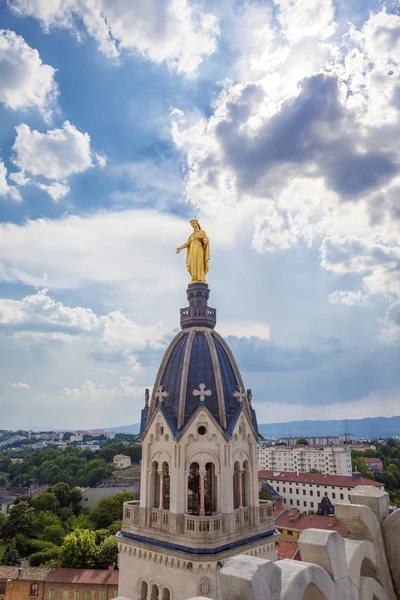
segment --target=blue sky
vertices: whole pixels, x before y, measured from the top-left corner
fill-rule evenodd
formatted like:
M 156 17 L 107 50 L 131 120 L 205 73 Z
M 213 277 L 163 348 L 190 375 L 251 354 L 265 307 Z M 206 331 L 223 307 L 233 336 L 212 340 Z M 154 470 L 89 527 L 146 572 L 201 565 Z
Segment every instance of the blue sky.
M 145 3 L 122 0 L 2 0 L 0 6 L 0 400 L 3 427 L 95 427 L 137 422 L 146 387 L 151 387 L 164 350 L 177 329 L 188 280 L 183 258 L 174 254 L 190 233 L 189 219 L 196 214 L 211 240 L 210 304 L 218 308 L 218 331 L 226 336 L 253 396 L 260 422 L 397 415 L 400 403 L 400 8 L 398 3 L 318 0 L 198 3 L 187 0 L 149 0 Z

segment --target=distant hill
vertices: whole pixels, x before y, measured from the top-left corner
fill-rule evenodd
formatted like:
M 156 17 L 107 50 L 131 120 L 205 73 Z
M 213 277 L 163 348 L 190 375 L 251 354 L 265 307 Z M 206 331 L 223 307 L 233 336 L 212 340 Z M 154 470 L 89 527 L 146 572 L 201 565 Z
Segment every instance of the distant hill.
M 325 421 L 321 420 L 315 421 L 308 420 L 304 421 L 294 421 L 282 423 L 259 424 L 259 430 L 262 435 L 266 437 L 281 437 L 288 436 L 290 430 L 292 436 L 298 437 L 306 435 L 336 435 L 343 434 L 346 429 L 346 425 L 344 420 L 329 420 Z M 396 435 L 400 435 L 400 416 L 390 418 L 382 417 L 347 420 L 347 431 L 361 438 L 388 437 Z M 104 429 L 114 431 L 117 433 L 139 433 L 140 425 L 137 423 L 133 424 Z
M 266 437 L 282 437 L 289 436 L 289 432 L 294 437 L 320 435 L 336 435 L 343 434 L 346 429 L 346 425 L 344 420 L 318 420 L 314 421 L 310 420 L 304 421 L 294 421 L 283 423 L 259 424 L 259 430 L 262 435 Z M 389 437 L 391 436 L 400 435 L 400 416 L 395 416 L 390 418 L 382 417 L 347 420 L 347 431 L 361 438 Z

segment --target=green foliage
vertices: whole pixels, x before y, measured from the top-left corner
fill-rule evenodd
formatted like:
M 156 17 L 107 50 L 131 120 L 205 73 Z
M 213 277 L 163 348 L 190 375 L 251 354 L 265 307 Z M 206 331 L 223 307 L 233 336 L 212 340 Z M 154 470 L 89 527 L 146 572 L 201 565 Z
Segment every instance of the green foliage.
M 48 527 L 61 525 L 60 517 L 51 512 L 47 511 L 41 511 L 34 516 L 34 533 L 35 537 L 41 537 L 44 530 Z
M 16 546 L 15 538 L 7 547 L 2 559 L 1 564 L 11 566 L 19 566 L 21 563 L 21 558 Z
M 107 532 L 108 531 L 110 535 L 116 535 L 117 532 L 121 530 L 122 526 L 122 519 L 114 522 L 107 528 Z
M 34 510 L 25 500 L 11 507 L 9 515 L 4 522 L 1 528 L 0 534 L 2 538 L 9 540 L 13 539 L 18 534 L 22 534 L 28 536 L 28 537 L 32 535 L 34 531 Z
M 60 522 L 59 524 L 55 524 L 46 526 L 43 531 L 42 536 L 41 536 L 43 540 L 50 542 L 58 546 L 61 545 L 65 536 L 65 531 Z
M 95 541 L 98 546 L 108 537 L 110 536 L 110 532 L 106 528 L 102 529 L 95 530 Z
M 83 511 L 78 515 L 74 515 L 68 519 L 67 523 L 67 527 L 69 531 L 73 531 L 78 528 L 83 529 L 92 529 L 93 527 L 89 517 L 89 511 L 85 509 L 85 511 Z
M 54 547 L 53 549 L 45 550 L 33 553 L 30 557 L 29 561 L 29 565 L 33 567 L 40 566 L 49 566 L 54 560 L 58 559 L 60 551 L 58 547 Z
M 54 493 L 47 492 L 41 494 L 34 499 L 32 503 L 34 508 L 36 512 L 47 511 L 55 513 L 60 509 L 60 505 L 59 501 Z
M 272 500 L 272 499 L 269 493 L 268 493 L 264 490 L 260 490 L 259 493 L 259 499 L 266 500 Z
M 311 468 L 309 471 L 309 473 L 320 474 L 323 472 L 315 468 Z
M 309 445 L 309 443 L 306 438 L 302 437 L 301 437 L 296 440 L 296 445 Z
M 94 532 L 87 529 L 76 529 L 76 530 L 66 535 L 60 550 L 59 558 L 61 567 L 74 568 L 90 568 L 94 566 L 96 562 L 97 551 Z
M 19 533 L 15 538 L 16 546 L 21 556 L 28 556 L 33 553 L 45 551 L 55 549 L 56 545 L 48 541 L 38 539 L 30 538 Z
M 0 475 L 0 487 L 5 487 L 7 484 L 7 479 L 2 475 Z
M 116 564 L 118 560 L 118 547 L 117 538 L 113 535 L 108 535 L 101 543 L 98 549 L 97 558 L 97 568 L 106 569 L 109 565 Z
M 48 490 L 50 493 L 54 494 L 58 501 L 61 507 L 69 507 L 71 502 L 70 497 L 71 491 L 70 487 L 67 483 L 63 482 L 59 482 L 53 486 Z
M 101 499 L 98 503 L 97 506 L 92 509 L 90 513 L 90 519 L 95 529 L 100 529 L 109 527 L 113 522 L 122 519 L 123 507 L 123 503 L 134 499 L 132 492 L 119 492 L 114 497 Z
M 352 468 L 353 472 L 359 472 L 361 473 L 363 477 L 374 480 L 375 478 L 374 474 L 370 471 L 368 466 L 364 459 L 360 457 L 361 458 L 352 457 Z

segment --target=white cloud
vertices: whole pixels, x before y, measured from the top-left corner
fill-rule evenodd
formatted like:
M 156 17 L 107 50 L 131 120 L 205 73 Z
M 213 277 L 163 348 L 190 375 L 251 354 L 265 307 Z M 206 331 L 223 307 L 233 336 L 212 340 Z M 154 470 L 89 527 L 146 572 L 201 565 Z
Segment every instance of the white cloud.
M 111 2 L 104 0 L 64 0 L 11 0 L 11 6 L 15 12 L 24 16 L 32 16 L 38 19 L 46 30 L 52 27 L 64 27 L 75 31 L 79 37 L 78 21 L 82 21 L 88 34 L 96 40 L 100 51 L 110 58 L 117 58 L 122 50 L 130 50 L 138 52 L 140 56 L 158 63 L 164 63 L 178 72 L 193 76 L 201 62 L 215 51 L 217 46 L 218 27 L 216 18 L 212 14 L 201 11 L 198 6 L 191 6 L 187 0 L 167 0 L 161 3 L 156 0 L 128 3 L 123 0 L 115 0 Z
M 36 183 L 37 187 L 45 191 L 56 201 L 68 194 L 70 190 L 69 186 L 61 183 L 55 182 L 54 184 L 48 185 L 40 183 Z
M 21 382 L 9 382 L 9 386 L 15 389 L 29 389 L 31 386 L 25 383 Z
M 12 31 L 0 30 L 0 101 L 13 110 L 36 107 L 47 117 L 50 113 L 50 106 L 59 92 L 54 78 L 55 70 L 50 66 L 42 63 L 38 51 L 30 47 L 23 38 Z
M 7 179 L 7 169 L 4 164 L 0 158 L 0 196 L 6 197 L 10 197 L 13 201 L 20 201 L 21 197 L 18 188 L 15 186 L 9 185 Z
M 300 38 L 310 36 L 318 36 L 325 38 L 333 34 L 335 29 L 333 4 L 330 0 L 277 0 L 275 4 L 279 7 L 278 19 L 282 26 L 284 33 L 289 39 L 294 41 Z
M 120 377 L 119 380 L 118 385 L 112 388 L 99 384 L 94 383 L 90 380 L 86 380 L 79 388 L 64 388 L 61 393 L 60 396 L 73 399 L 79 399 L 86 400 L 97 399 L 103 397 L 108 398 L 118 396 L 130 396 L 144 393 L 144 389 L 136 385 L 132 377 L 126 376 L 128 377 Z
M 362 305 L 365 301 L 365 297 L 361 291 L 355 292 L 350 291 L 346 290 L 336 290 L 329 295 L 328 299 L 331 304 L 343 304 L 347 306 L 357 306 Z
M 70 190 L 66 180 L 69 176 L 83 172 L 92 167 L 95 163 L 102 169 L 106 163 L 106 157 L 92 152 L 90 136 L 87 132 L 81 132 L 66 120 L 60 129 L 49 130 L 45 133 L 30 129 L 29 125 L 21 124 L 16 128 L 17 134 L 13 148 L 14 152 L 13 163 L 20 168 L 20 172 L 10 173 L 10 178 L 18 184 L 22 186 L 29 183 L 36 186 L 46 192 L 56 201 L 65 196 Z M 42 183 L 41 178 L 52 181 L 50 184 Z
M 13 149 L 16 154 L 13 162 L 24 172 L 36 176 L 42 176 L 48 179 L 58 180 L 63 179 L 75 173 L 83 172 L 93 165 L 90 146 L 90 137 L 88 133 L 82 133 L 66 120 L 61 129 L 50 130 L 45 133 L 41 133 L 35 130 L 31 130 L 27 124 L 21 124 L 16 128 L 17 134 Z

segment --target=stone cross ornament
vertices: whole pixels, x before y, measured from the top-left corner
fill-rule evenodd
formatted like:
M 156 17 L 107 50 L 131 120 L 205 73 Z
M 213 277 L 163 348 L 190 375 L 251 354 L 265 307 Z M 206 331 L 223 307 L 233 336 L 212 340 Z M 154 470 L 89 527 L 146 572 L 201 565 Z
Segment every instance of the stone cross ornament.
M 205 390 L 206 386 L 204 383 L 200 383 L 199 388 L 198 390 L 193 390 L 193 395 L 200 398 L 200 401 L 204 403 L 206 396 L 211 396 L 212 392 L 211 390 Z
M 159 404 L 163 404 L 165 399 L 169 396 L 168 392 L 164 391 L 163 392 L 163 387 L 161 384 L 157 389 L 155 394 L 155 398 L 157 399 Z
M 243 391 L 242 390 L 241 386 L 238 386 L 238 391 L 236 391 L 233 395 L 236 399 L 238 404 L 243 404 L 244 401 L 247 396 L 247 394 Z

